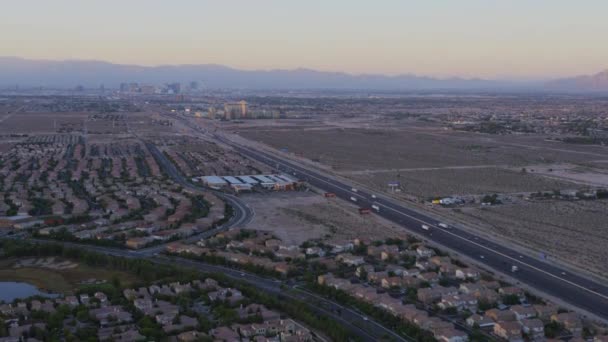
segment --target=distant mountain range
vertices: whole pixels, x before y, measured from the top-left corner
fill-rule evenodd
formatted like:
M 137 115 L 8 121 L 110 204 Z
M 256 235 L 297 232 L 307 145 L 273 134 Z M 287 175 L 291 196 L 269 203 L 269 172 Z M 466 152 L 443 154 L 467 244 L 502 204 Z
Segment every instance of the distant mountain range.
M 324 72 L 307 69 L 281 70 L 241 70 L 215 64 L 146 66 L 116 64 L 100 61 L 70 60 L 63 61 L 33 60 L 14 57 L 0 57 L 0 87 L 11 87 L 17 85 L 24 87 L 72 88 L 78 85 L 86 87 L 98 87 L 103 84 L 106 88 L 117 88 L 121 82 L 134 82 L 159 85 L 165 83 L 199 81 L 209 88 L 258 89 L 279 89 L 398 90 L 525 90 L 543 90 L 545 85 L 539 83 L 476 79 L 453 78 L 443 79 L 411 75 L 390 76 L 369 74 L 365 75 L 356 75 L 338 72 Z M 578 78 L 552 81 L 546 85 L 548 89 L 554 89 L 566 91 L 587 90 L 608 90 L 608 72 L 592 76 L 585 76 Z M 598 78 L 597 82 L 589 79 Z
M 606 70 L 593 75 L 586 75 L 569 78 L 560 79 L 549 82 L 546 85 L 548 89 L 570 91 L 594 91 L 604 92 L 608 91 L 608 70 Z

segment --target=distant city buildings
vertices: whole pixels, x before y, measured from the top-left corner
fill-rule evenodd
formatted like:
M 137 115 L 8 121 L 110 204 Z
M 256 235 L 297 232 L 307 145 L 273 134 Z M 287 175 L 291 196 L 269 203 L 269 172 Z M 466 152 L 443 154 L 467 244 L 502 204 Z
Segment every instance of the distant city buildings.
M 134 94 L 138 93 L 147 95 L 158 94 L 174 94 L 176 95 L 185 93 L 198 92 L 200 88 L 199 82 L 193 81 L 185 85 L 181 83 L 177 82 L 169 83 L 162 86 L 155 85 L 149 84 L 141 84 L 134 82 L 129 83 L 125 82 L 120 84 L 120 89 L 119 87 L 121 93 L 129 93 Z
M 172 83 L 167 85 L 168 93 L 176 94 L 180 94 L 182 90 L 181 83 Z
M 234 103 L 226 103 L 224 106 L 224 117 L 226 120 L 237 119 L 242 119 L 247 117 L 248 106 L 246 101 L 241 101 Z

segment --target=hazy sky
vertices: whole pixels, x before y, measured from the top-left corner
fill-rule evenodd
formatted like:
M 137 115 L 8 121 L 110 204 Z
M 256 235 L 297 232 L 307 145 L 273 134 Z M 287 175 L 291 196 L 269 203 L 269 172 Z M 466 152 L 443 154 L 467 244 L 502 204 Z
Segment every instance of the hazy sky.
M 93 59 L 145 65 L 199 63 L 214 63 L 249 69 L 295 68 L 302 67 L 324 70 L 358 73 L 414 74 L 440 76 L 538 78 L 598 72 L 608 67 L 608 1 L 604 0 L 442 0 L 208 0 L 1 0 L 0 23 L 0 55 L 47 59 Z

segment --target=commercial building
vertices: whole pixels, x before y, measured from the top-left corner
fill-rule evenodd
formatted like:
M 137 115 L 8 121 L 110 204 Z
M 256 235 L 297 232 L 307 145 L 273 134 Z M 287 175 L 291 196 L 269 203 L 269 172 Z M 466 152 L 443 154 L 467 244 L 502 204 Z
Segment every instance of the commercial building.
M 295 190 L 299 182 L 285 174 L 274 174 L 270 175 L 254 175 L 232 176 L 206 176 L 193 178 L 193 181 L 200 181 L 207 186 L 216 189 L 227 187 L 231 188 L 238 192 L 243 191 L 249 191 L 256 187 L 258 187 L 269 190 Z

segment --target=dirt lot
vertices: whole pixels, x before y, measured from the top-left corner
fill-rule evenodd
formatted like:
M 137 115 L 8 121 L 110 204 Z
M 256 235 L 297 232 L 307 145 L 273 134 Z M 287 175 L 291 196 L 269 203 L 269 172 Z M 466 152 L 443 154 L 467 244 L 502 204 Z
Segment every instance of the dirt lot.
M 84 113 L 64 113 L 30 112 L 28 113 L 17 113 L 4 120 L 0 126 L 0 134 L 25 133 L 53 133 L 62 127 L 78 130 L 82 130 L 83 121 L 87 118 L 88 114 Z
M 482 226 L 489 232 L 546 253 L 549 257 L 556 256 L 582 268 L 608 277 L 608 248 L 608 228 L 606 217 L 608 210 L 608 201 L 596 201 L 571 201 L 532 202 L 525 205 L 501 206 L 481 208 L 467 208 L 453 215 Z
M 368 185 L 372 185 L 380 191 L 386 191 L 388 182 L 400 181 L 402 192 L 423 198 L 442 196 L 475 194 L 480 195 L 495 193 L 550 191 L 556 189 L 576 188 L 578 185 L 565 181 L 551 179 L 529 173 L 525 173 L 496 168 L 482 168 L 444 169 L 434 169 L 415 171 L 404 171 L 361 173 L 349 176 L 359 182 Z
M 602 155 L 601 151 L 596 154 L 589 155 L 576 150 L 562 150 L 555 147 L 535 147 L 527 140 L 521 145 L 515 137 L 508 144 L 502 137 L 496 138 L 483 135 L 445 131 L 436 128 L 432 129 L 416 129 L 374 130 L 370 129 L 318 130 L 309 130 L 245 131 L 240 134 L 248 139 L 260 141 L 280 149 L 285 148 L 289 151 L 331 166 L 338 171 L 441 167 L 478 165 L 513 166 L 554 162 L 586 162 L 592 159 L 607 159 L 608 153 Z M 566 149 L 570 146 L 560 146 Z
M 345 177 L 381 191 L 387 191 L 388 181 L 400 181 L 404 198 L 419 200 L 442 195 L 464 195 L 494 193 L 512 193 L 579 189 L 606 184 L 608 169 L 608 149 L 601 146 L 581 146 L 546 140 L 540 136 L 513 136 L 487 135 L 464 132 L 454 132 L 429 125 L 413 127 L 396 126 L 386 130 L 352 129 L 308 130 L 240 131 L 243 137 L 262 142 L 279 149 L 286 149 L 299 157 L 318 161 Z M 539 251 L 608 278 L 608 253 L 605 247 L 608 241 L 608 201 L 568 201 L 534 202 L 517 201 L 513 204 L 484 208 L 477 207 L 463 208 L 461 214 L 445 208 L 438 211 L 448 220 L 453 219 L 470 227 Z
M 604 169 L 596 167 L 592 167 L 568 164 L 551 164 L 547 165 L 542 165 L 530 166 L 529 169 L 535 173 L 545 176 L 543 177 L 566 180 L 582 184 L 604 187 L 608 186 L 608 169 Z M 606 164 L 602 166 L 608 166 L 608 164 Z
M 373 215 L 359 216 L 357 208 L 335 199 L 326 199 L 320 195 L 309 192 L 305 193 L 299 192 L 284 192 L 264 195 L 252 194 L 241 197 L 255 210 L 255 218 L 246 228 L 273 231 L 275 235 L 288 244 L 299 244 L 310 239 L 325 238 L 329 241 L 342 241 L 346 239 L 350 240 L 356 237 L 367 236 L 373 236 L 379 239 L 403 235 L 399 230 L 383 220 Z

